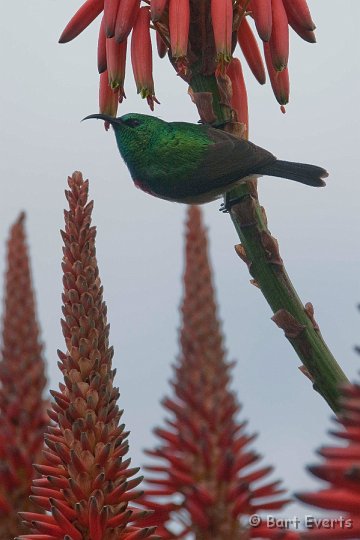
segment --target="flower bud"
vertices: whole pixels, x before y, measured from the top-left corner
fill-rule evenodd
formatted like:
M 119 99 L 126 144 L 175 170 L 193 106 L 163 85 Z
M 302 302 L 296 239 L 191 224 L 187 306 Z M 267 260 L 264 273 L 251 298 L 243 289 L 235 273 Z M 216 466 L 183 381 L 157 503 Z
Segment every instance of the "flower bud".
M 65 43 L 70 41 L 76 37 L 100 14 L 103 9 L 104 5 L 104 0 L 87 0 L 78 10 L 69 22 L 60 36 L 59 43 Z
M 131 43 L 131 58 L 134 76 L 138 92 L 142 98 L 146 98 L 152 111 L 154 107 L 154 102 L 158 102 L 155 97 L 154 86 L 152 71 L 152 51 L 150 35 L 150 13 L 148 7 L 143 7 L 139 9 L 137 18 L 133 29 Z
M 266 80 L 265 69 L 258 45 L 254 35 L 246 17 L 244 17 L 241 22 L 238 31 L 238 42 L 246 60 L 252 72 L 260 84 L 265 84 Z

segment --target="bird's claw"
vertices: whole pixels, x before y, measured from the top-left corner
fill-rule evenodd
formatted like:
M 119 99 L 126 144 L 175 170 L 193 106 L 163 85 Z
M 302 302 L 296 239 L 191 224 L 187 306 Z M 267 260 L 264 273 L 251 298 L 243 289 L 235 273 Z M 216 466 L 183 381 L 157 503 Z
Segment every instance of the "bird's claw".
M 219 209 L 222 213 L 230 213 L 232 207 L 240 202 L 244 197 L 245 196 L 237 196 L 233 198 L 231 198 L 230 193 L 229 194 L 228 192 L 224 194 L 224 201 L 221 205 Z

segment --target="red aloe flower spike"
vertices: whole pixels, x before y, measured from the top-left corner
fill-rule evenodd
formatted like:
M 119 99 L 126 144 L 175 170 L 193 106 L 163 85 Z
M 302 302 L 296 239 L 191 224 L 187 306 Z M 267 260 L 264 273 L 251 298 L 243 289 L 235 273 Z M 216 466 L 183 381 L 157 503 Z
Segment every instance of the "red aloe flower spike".
M 233 7 L 232 0 L 211 0 L 211 14 L 217 57 L 217 61 L 220 72 L 224 72 L 225 66 L 230 62 L 232 54 L 232 38 L 233 16 Z
M 273 66 L 269 43 L 264 42 L 264 51 L 265 59 L 267 67 L 272 88 L 275 96 L 280 105 L 283 106 L 287 104 L 289 100 L 289 95 L 290 89 L 288 68 L 287 67 L 281 72 L 275 70 Z
M 127 39 L 118 44 L 114 38 L 106 38 L 106 51 L 108 70 L 109 84 L 112 90 L 119 90 L 120 94 L 121 102 L 124 95 L 124 85 L 126 61 Z
M 154 85 L 152 73 L 152 50 L 150 34 L 150 13 L 148 7 L 142 7 L 139 10 L 136 22 L 132 32 L 131 47 L 131 57 L 134 76 L 138 92 L 142 98 L 146 98 L 151 109 L 154 110 L 154 102 L 159 103 L 155 96 Z
M 103 73 L 107 68 L 106 51 L 106 42 L 105 27 L 104 18 L 103 16 L 99 30 L 98 41 L 97 57 L 98 69 L 99 74 Z
M 17 514 L 19 510 L 33 511 L 36 507 L 29 499 L 31 482 L 36 473 L 33 469 L 32 462 L 41 460 L 44 432 L 49 420 L 45 412 L 48 404 L 42 397 L 43 391 L 46 384 L 45 367 L 39 333 L 29 259 L 24 226 L 25 216 L 23 212 L 11 228 L 7 246 L 7 267 L 5 281 L 5 290 L 0 371 L 0 538 L 11 538 L 27 530 L 21 524 Z
M 140 0 L 121 0 L 119 6 L 116 19 L 115 30 L 115 37 L 116 41 L 120 42 L 126 39 L 134 26 L 137 16 L 139 16 L 139 12 Z
M 250 9 L 252 13 L 255 23 L 257 31 L 260 37 L 264 42 L 268 42 L 270 38 L 272 31 L 272 13 L 271 0 L 251 0 Z
M 66 43 L 72 40 L 78 36 L 93 21 L 102 11 L 104 7 L 104 0 L 86 0 L 86 2 L 82 5 L 69 22 L 62 33 L 59 39 L 59 43 Z
M 232 92 L 231 105 L 237 114 L 237 121 L 244 124 L 244 130 L 243 137 L 248 138 L 249 123 L 248 106 L 247 93 L 240 60 L 233 58 L 228 67 L 227 72 L 232 84 Z
M 168 49 L 166 44 L 157 30 L 156 33 L 156 41 L 158 54 L 160 58 L 163 58 L 166 54 Z
M 277 482 L 259 486 L 259 480 L 267 476 L 272 469 L 265 468 L 247 473 L 247 466 L 259 461 L 259 456 L 247 447 L 254 437 L 243 433 L 244 424 L 239 424 L 236 419 L 239 406 L 230 388 L 232 363 L 226 362 L 219 322 L 217 316 L 210 267 L 208 258 L 206 233 L 201 220 L 201 210 L 197 207 L 189 207 L 186 236 L 186 264 L 184 276 L 184 296 L 181 309 L 182 323 L 180 338 L 181 354 L 174 369 L 173 385 L 175 397 L 164 400 L 163 404 L 172 415 L 165 428 L 154 430 L 161 442 L 156 449 L 146 452 L 160 461 L 161 465 L 149 467 L 154 474 L 146 480 L 150 487 L 139 501 L 145 508 L 155 512 L 144 520 L 148 526 L 156 522 L 160 525 L 158 531 L 165 539 L 174 540 L 189 536 L 209 540 L 238 540 L 246 538 L 258 538 L 257 529 L 247 528 L 247 521 L 243 517 L 268 508 L 280 508 L 288 502 L 278 496 L 282 493 Z M 274 529 L 263 536 L 276 538 L 280 531 Z
M 310 540 L 323 539 L 333 540 L 346 538 L 353 539 L 360 537 L 360 386 L 357 382 L 342 388 L 342 408 L 337 420 L 339 427 L 339 431 L 332 431 L 331 434 L 347 442 L 347 446 L 321 448 L 318 453 L 324 458 L 323 464 L 311 466 L 307 468 L 313 475 L 328 483 L 326 487 L 314 493 L 300 493 L 296 496 L 307 504 L 324 509 L 335 510 L 341 513 L 344 522 L 336 521 L 331 529 L 327 528 L 325 536 L 323 527 L 318 527 L 302 534 L 301 538 Z
M 283 0 L 272 0 L 272 15 L 273 23 L 271 36 L 269 42 L 272 61 L 275 70 L 280 71 L 286 68 L 288 62 L 289 50 L 289 32 L 287 15 L 283 4 Z
M 117 16 L 120 0 L 104 0 L 104 11 L 105 31 L 106 37 L 110 38 L 114 37 L 115 33 L 115 27 Z
M 100 74 L 99 95 L 99 109 L 100 113 L 106 114 L 115 117 L 117 112 L 119 99 L 123 99 L 122 98 L 119 92 L 119 89 L 115 91 L 112 90 L 109 84 L 109 78 L 107 70 Z M 109 127 L 108 123 L 105 122 L 105 128 L 108 129 Z
M 252 72 L 260 84 L 265 84 L 266 80 L 265 70 L 264 65 L 257 42 L 246 17 L 243 17 L 238 32 L 238 42 L 246 60 Z
M 171 52 L 172 57 L 176 60 L 178 72 L 186 72 L 186 63 L 184 60 L 187 54 L 190 18 L 190 5 L 189 0 L 169 0 L 169 28 Z
M 305 30 L 311 31 L 315 30 L 316 26 L 312 20 L 310 12 L 306 0 L 283 0 L 285 9 L 287 13 L 292 15 L 294 21 L 296 21 L 297 25 L 301 27 Z
M 150 4 L 151 16 L 151 20 L 154 22 L 158 22 L 161 18 L 164 11 L 167 6 L 169 0 L 151 0 Z
M 88 202 L 88 181 L 84 181 L 81 173 L 75 172 L 68 180 L 69 190 L 65 192 L 70 209 L 65 211 L 65 230 L 61 232 L 64 243 L 62 268 L 63 272 L 63 314 L 62 327 L 67 349 L 66 353 L 59 352 L 59 365 L 64 378 L 64 384 L 60 384 L 60 392 L 52 392 L 57 401 L 51 403 L 55 424 L 48 428 L 45 441 L 49 449 L 44 453 L 45 464 L 35 466 L 42 476 L 32 484 L 38 505 L 49 511 L 45 515 L 23 514 L 23 518 L 32 525 L 33 534 L 19 536 L 23 540 L 58 540 L 62 538 L 77 540 L 133 540 L 143 538 L 155 539 L 153 528 L 139 526 L 138 521 L 141 517 L 138 512 L 135 516 L 129 504 L 142 494 L 137 486 L 141 479 L 128 480 L 139 470 L 129 468 L 130 460 L 123 459 L 128 450 L 127 435 L 120 421 L 122 413 L 117 406 L 119 391 L 114 385 L 115 372 L 112 368 L 113 349 L 109 345 L 109 328 L 97 262 L 95 245 L 96 229 L 91 222 L 93 202 Z

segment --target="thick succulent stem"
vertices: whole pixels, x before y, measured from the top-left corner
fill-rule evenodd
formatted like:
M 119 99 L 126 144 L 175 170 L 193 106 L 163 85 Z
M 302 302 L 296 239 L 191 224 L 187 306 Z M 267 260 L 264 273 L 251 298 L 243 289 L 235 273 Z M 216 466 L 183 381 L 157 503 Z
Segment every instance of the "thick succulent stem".
M 273 320 L 278 326 L 284 330 L 286 336 L 298 355 L 303 365 L 300 369 L 312 381 L 314 389 L 320 393 L 334 411 L 338 411 L 339 386 L 348 381 L 322 337 L 318 326 L 313 317 L 313 308 L 310 303 L 303 305 L 286 271 L 279 252 L 277 240 L 272 236 L 268 228 L 265 212 L 259 203 L 256 185 L 256 181 L 250 181 L 231 191 L 229 199 L 237 202 L 231 206 L 230 215 L 242 244 L 236 246 L 237 253 L 247 264 L 253 279 L 253 283 L 259 287 L 274 313 Z M 220 103 L 219 93 L 216 89 L 212 94 L 213 111 L 219 122 L 229 120 L 229 107 Z M 211 85 L 210 78 L 216 86 L 215 77 L 206 77 L 196 74 L 191 81 L 191 87 L 193 94 L 204 91 L 205 84 L 210 92 Z M 227 124 L 226 129 L 236 134 L 237 124 Z

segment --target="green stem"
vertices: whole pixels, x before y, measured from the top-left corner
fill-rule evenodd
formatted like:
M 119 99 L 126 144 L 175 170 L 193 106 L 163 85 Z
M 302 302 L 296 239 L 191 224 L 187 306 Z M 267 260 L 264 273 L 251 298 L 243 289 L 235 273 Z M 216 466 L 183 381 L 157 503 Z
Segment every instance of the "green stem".
M 314 389 L 320 393 L 334 411 L 339 410 L 339 385 L 349 382 L 322 337 L 318 327 L 313 317 L 313 309 L 311 304 L 303 305 L 286 271 L 278 250 L 277 242 L 268 229 L 265 212 L 259 204 L 255 181 L 248 181 L 229 193 L 229 199 L 237 202 L 231 207 L 230 214 L 241 243 L 236 250 L 240 257 L 247 263 L 255 284 L 259 287 L 274 313 L 273 319 L 279 327 L 283 329 L 287 338 L 295 350 L 303 364 L 302 371 L 312 380 Z M 229 108 L 220 103 L 215 77 L 205 77 L 198 74 L 190 81 L 193 92 L 211 91 L 213 95 L 213 109 L 219 121 L 228 120 Z

